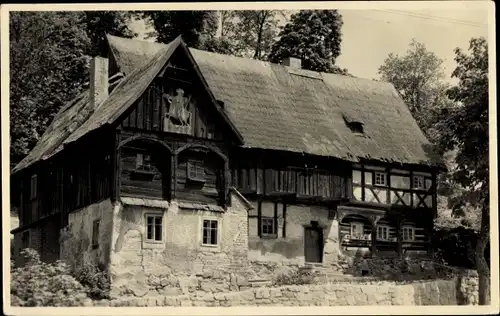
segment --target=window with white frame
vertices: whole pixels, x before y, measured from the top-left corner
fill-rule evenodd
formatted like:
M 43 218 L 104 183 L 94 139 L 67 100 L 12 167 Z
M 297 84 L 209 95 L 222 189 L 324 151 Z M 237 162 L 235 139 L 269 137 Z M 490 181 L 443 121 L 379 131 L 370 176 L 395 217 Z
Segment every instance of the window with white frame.
M 415 239 L 415 228 L 411 226 L 403 226 L 403 241 L 414 241 Z
M 276 234 L 275 219 L 271 217 L 262 217 L 261 220 L 261 224 L 262 234 L 265 235 L 274 235 Z
M 413 188 L 416 189 L 425 189 L 425 180 L 423 176 L 413 176 Z
M 382 172 L 375 172 L 375 183 L 373 184 L 380 186 L 385 186 L 386 184 L 386 174 Z
M 214 246 L 218 245 L 218 228 L 219 230 L 218 220 L 214 219 L 215 220 L 206 219 L 204 220 L 203 221 L 203 232 L 202 230 L 203 236 L 202 243 L 203 245 Z
M 146 240 L 149 241 L 162 241 L 163 216 L 159 214 L 147 214 L 146 217 Z
M 352 239 L 362 239 L 364 234 L 364 224 L 360 222 L 351 222 L 350 227 L 350 235 Z
M 378 227 L 377 225 L 377 240 L 389 240 L 389 230 L 390 230 L 388 226 L 383 225 L 379 225 Z

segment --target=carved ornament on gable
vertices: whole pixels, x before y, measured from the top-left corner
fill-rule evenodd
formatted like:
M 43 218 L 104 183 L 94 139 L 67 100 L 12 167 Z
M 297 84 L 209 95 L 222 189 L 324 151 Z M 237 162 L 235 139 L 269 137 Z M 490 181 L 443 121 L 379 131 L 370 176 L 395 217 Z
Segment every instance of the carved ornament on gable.
M 185 132 L 184 129 L 190 130 L 192 117 L 192 113 L 189 109 L 190 105 L 190 97 L 186 97 L 184 94 L 184 90 L 179 88 L 176 91 L 175 95 L 171 94 L 163 94 L 163 98 L 167 101 L 167 110 L 165 116 L 165 127 L 167 130 L 176 129 L 174 131 L 181 132 Z

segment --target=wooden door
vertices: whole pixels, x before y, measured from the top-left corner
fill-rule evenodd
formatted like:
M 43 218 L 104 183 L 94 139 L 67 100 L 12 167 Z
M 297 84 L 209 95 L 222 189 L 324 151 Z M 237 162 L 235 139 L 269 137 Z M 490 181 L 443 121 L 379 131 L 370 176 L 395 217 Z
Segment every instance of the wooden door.
M 305 257 L 305 261 L 311 263 L 322 263 L 323 245 L 323 237 L 322 230 L 318 228 L 312 227 L 305 227 L 305 239 L 304 243 L 305 249 L 304 248 Z

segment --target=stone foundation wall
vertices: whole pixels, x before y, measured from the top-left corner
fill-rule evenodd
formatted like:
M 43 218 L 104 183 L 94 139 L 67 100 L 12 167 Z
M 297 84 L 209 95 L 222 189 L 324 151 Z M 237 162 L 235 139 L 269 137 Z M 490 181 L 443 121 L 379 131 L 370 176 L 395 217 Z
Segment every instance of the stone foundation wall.
M 173 295 L 194 291 L 201 286 L 205 287 L 222 288 L 226 291 L 230 290 L 229 272 L 234 271 L 244 271 L 247 264 L 248 241 L 247 236 L 247 208 L 237 195 L 231 194 L 231 206 L 225 212 L 221 212 L 192 208 L 181 208 L 175 200 L 164 207 L 155 207 L 131 205 L 124 205 L 114 211 L 113 218 L 113 235 L 110 266 L 110 272 L 113 298 L 123 295 L 143 296 L 160 295 Z M 163 216 L 163 233 L 161 242 L 151 242 L 146 239 L 146 226 L 145 222 L 147 214 L 155 214 Z M 213 247 L 202 245 L 203 219 L 218 219 L 218 245 Z M 226 274 L 228 277 L 218 277 Z
M 309 285 L 296 285 L 277 287 L 248 288 L 244 290 L 232 292 L 197 291 L 186 294 L 170 296 L 151 296 L 140 298 L 123 298 L 119 300 L 95 302 L 95 306 L 224 306 L 239 306 L 243 305 L 252 306 L 343 306 L 392 305 L 458 305 L 456 280 L 441 280 L 437 281 L 403 285 L 399 285 L 389 282 L 378 282 L 374 284 L 349 284 Z
M 479 295 L 479 281 L 477 271 L 473 270 L 468 270 L 463 272 L 461 276 L 457 278 L 457 287 L 459 295 L 458 297 L 459 305 L 478 305 Z

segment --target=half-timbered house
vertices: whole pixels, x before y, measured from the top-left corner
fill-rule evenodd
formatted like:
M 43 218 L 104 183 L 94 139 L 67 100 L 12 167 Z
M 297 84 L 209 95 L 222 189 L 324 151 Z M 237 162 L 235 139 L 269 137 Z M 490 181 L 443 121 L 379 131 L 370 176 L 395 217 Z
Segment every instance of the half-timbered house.
M 428 253 L 436 209 L 436 177 L 440 167 L 432 157 L 429 143 L 393 86 L 388 83 L 300 69 L 300 59 L 288 58 L 282 65 L 191 49 L 179 37 L 168 45 L 108 36 L 108 55 L 93 58 L 88 89 L 60 110 L 37 145 L 11 172 L 12 204 L 19 209 L 20 226 L 13 231 L 17 250 L 27 246 L 39 250 L 43 260 L 54 260 L 68 255 L 59 235 L 64 230 L 78 241 L 83 260 L 97 260 L 106 265 L 118 280 L 149 271 L 195 271 L 212 267 L 235 267 L 249 261 L 273 261 L 288 264 L 321 263 L 327 266 L 337 260 L 338 254 L 363 250 L 368 256 Z

